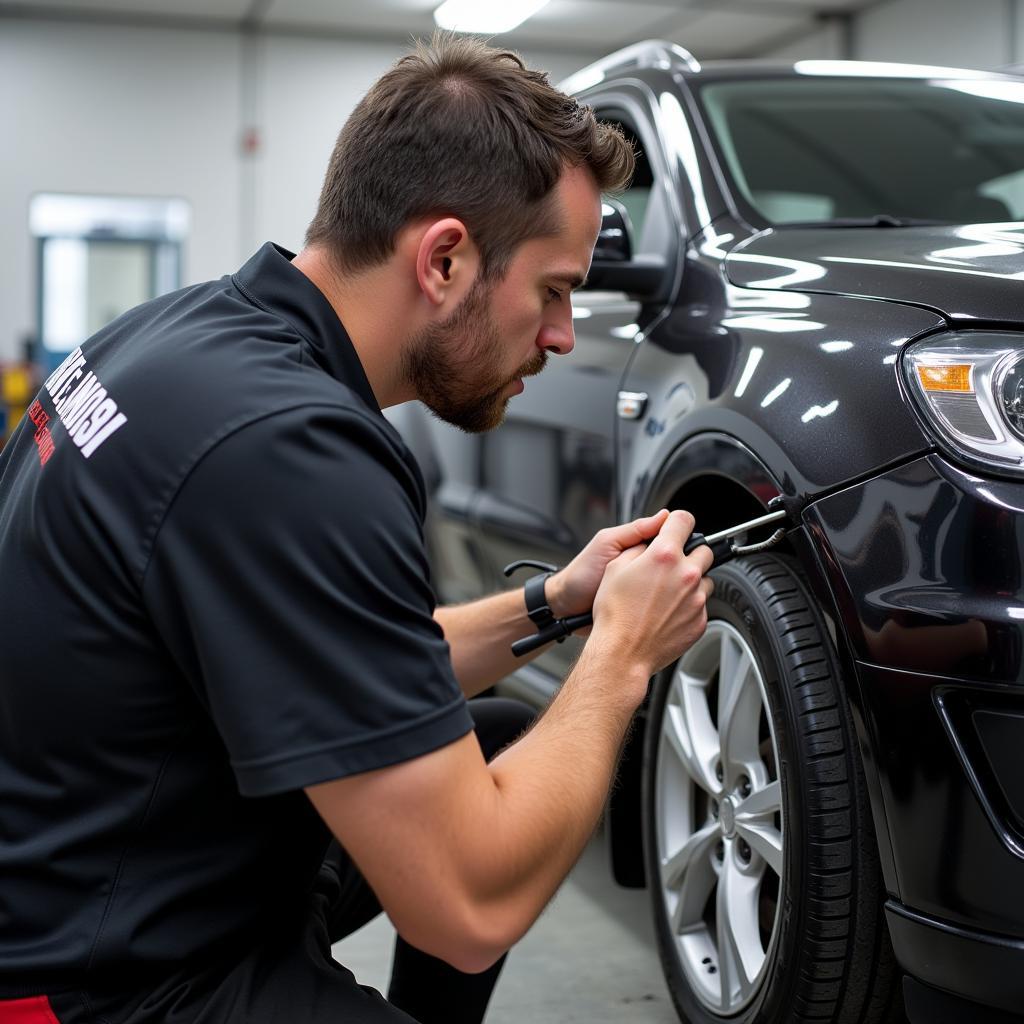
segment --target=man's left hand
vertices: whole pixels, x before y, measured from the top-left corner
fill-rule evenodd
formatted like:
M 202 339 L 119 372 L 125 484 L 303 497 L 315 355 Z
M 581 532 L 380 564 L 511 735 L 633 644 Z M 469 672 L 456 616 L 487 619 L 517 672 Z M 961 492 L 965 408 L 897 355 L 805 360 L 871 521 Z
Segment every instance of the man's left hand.
M 653 515 L 599 531 L 571 562 L 548 580 L 545 586 L 545 595 L 555 617 L 562 618 L 587 612 L 591 609 L 607 565 L 624 551 L 639 545 L 645 545 L 656 537 L 669 513 L 664 509 Z

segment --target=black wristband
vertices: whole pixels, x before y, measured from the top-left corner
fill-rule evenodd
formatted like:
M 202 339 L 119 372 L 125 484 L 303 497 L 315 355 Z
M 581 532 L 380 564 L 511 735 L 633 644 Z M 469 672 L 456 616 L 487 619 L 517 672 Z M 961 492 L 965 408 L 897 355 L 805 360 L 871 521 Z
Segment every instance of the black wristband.
M 548 571 L 530 577 L 524 584 L 524 598 L 528 616 L 539 630 L 544 629 L 556 619 L 546 599 L 545 588 L 546 581 L 555 573 Z

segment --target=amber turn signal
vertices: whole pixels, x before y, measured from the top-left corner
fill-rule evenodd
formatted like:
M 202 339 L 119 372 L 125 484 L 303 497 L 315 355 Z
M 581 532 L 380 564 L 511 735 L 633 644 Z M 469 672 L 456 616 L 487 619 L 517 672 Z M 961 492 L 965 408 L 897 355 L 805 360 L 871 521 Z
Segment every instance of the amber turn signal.
M 971 364 L 918 365 L 917 369 L 922 386 L 926 392 L 949 392 L 972 393 L 973 389 L 971 381 Z

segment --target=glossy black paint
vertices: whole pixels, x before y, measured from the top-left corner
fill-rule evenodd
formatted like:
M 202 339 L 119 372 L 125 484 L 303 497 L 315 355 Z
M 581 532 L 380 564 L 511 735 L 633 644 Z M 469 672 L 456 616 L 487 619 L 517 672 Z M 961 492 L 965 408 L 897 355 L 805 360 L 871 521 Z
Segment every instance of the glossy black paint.
M 1014 483 L 980 478 L 955 468 L 936 455 L 928 455 L 814 504 L 804 516 L 828 565 L 854 657 L 892 669 L 1021 685 L 1024 615 L 1024 488 Z
M 1021 547 L 1024 536 L 1020 486 L 971 476 L 931 454 L 817 502 L 803 516 L 832 591 L 846 643 L 853 656 L 893 852 L 896 894 L 904 906 L 956 925 L 1024 939 L 1024 836 L 1006 792 L 1015 792 L 1015 776 L 1007 774 L 1007 761 L 987 756 L 973 716 L 980 711 L 1024 714 L 1024 688 L 1020 670 L 1024 636 Z
M 891 902 L 886 907 L 890 935 L 899 960 L 908 972 L 904 986 L 908 1015 L 912 1021 L 947 1024 L 1019 1024 L 1021 1007 L 1024 1003 L 1024 944 L 999 936 L 953 927 L 942 921 L 911 912 Z
M 564 563 L 601 527 L 672 504 L 691 508 L 705 533 L 756 514 L 779 492 L 806 503 L 801 528 L 792 533 L 784 549 L 799 560 L 834 634 L 865 768 L 896 950 L 903 968 L 927 983 L 990 1006 L 1013 1009 L 1020 982 L 997 982 L 985 964 L 994 940 L 1002 952 L 992 963 L 1024 966 L 1024 834 L 1005 752 L 997 755 L 977 727 L 977 712 L 1024 715 L 1024 484 L 975 475 L 939 456 L 903 392 L 898 357 L 910 341 L 955 327 L 1019 325 L 1023 321 L 1024 229 L 1019 225 L 852 229 L 766 229 L 732 194 L 690 86 L 697 81 L 766 73 L 735 65 L 696 73 L 667 60 L 668 67 L 633 68 L 583 93 L 601 117 L 626 122 L 645 152 L 657 181 L 633 250 L 664 260 L 672 281 L 663 301 L 637 301 L 618 293 L 586 292 L 576 297 L 576 351 L 557 359 L 509 405 L 506 424 L 489 435 L 467 438 L 409 406 L 392 414 L 436 482 L 429 530 L 442 597 L 461 600 L 506 585 L 499 569 L 517 557 Z M 634 794 L 618 790 L 610 819 L 617 878 L 634 880 L 637 836 Z M 530 667 L 539 700 L 554 691 L 581 643 L 556 646 Z M 620 389 L 649 396 L 643 416 L 631 421 L 615 415 Z
M 825 229 L 782 228 L 760 232 L 730 252 L 725 264 L 729 281 L 743 288 L 765 288 L 764 278 L 774 279 L 770 287 L 781 290 L 812 291 L 889 300 L 928 307 L 961 326 L 976 322 L 1018 325 L 1024 321 L 1024 308 L 1020 300 L 1020 272 L 1024 259 L 1024 224 L 978 224 L 887 229 L 871 228 Z
M 776 266 L 741 289 L 722 280 L 723 247 L 735 240 L 737 231 L 711 228 L 692 241 L 677 304 L 635 355 L 623 384 L 628 390 L 648 392 L 651 401 L 643 423 L 623 425 L 620 461 L 625 508 L 635 513 L 652 506 L 644 487 L 651 468 L 663 465 L 687 438 L 713 432 L 733 436 L 761 456 L 784 492 L 807 498 L 931 446 L 901 395 L 896 355 L 909 339 L 940 329 L 945 322 L 931 311 L 841 296 L 773 291 L 773 282 L 791 273 Z M 865 418 L 862 399 L 870 393 L 874 415 Z

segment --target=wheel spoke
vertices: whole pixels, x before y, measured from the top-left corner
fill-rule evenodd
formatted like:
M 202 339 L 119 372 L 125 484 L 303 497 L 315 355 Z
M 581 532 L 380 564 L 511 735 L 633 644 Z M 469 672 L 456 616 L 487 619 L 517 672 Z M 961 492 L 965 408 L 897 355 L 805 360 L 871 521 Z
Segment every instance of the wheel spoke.
M 662 879 L 665 887 L 672 890 L 678 890 L 686 881 L 686 875 L 692 864 L 701 858 L 708 858 L 721 833 L 716 823 L 711 823 L 691 835 L 677 852 L 662 860 Z
M 730 634 L 723 632 L 720 637 L 719 648 L 719 679 L 731 680 L 736 677 L 740 662 L 745 658 L 745 654 Z M 719 724 L 722 720 L 721 715 L 723 704 L 723 692 L 720 682 L 719 701 Z
M 718 708 L 718 726 L 722 758 L 728 781 L 733 781 L 743 765 L 759 760 L 758 741 L 758 729 L 762 705 L 760 692 L 756 682 L 753 663 L 745 651 L 738 651 L 732 637 L 722 636 L 723 655 L 719 675 Z M 727 658 L 724 651 L 727 645 L 736 652 Z M 738 769 L 732 773 L 728 772 L 730 765 Z
M 683 883 L 680 887 L 676 904 L 671 916 L 671 926 L 673 934 L 680 935 L 688 931 L 698 931 L 705 928 L 704 917 L 704 910 L 718 877 L 712 862 L 712 854 L 709 849 L 704 855 L 692 858 L 683 878 Z
M 782 810 L 781 792 L 780 783 L 776 780 L 754 792 L 739 803 L 736 809 L 737 820 L 742 821 L 757 817 L 765 817 L 773 815 Z
M 774 872 L 781 878 L 783 871 L 783 859 L 782 838 L 781 834 L 774 826 L 750 823 L 737 823 L 737 833 L 748 842 L 751 848 L 761 855 Z
M 707 715 L 695 713 L 692 700 L 686 712 L 681 705 L 669 704 L 665 708 L 664 729 L 671 746 L 688 774 L 694 782 L 708 793 L 717 793 L 721 788 L 714 774 L 714 765 L 718 755 L 717 737 Z M 707 719 L 706 724 L 701 719 Z
M 738 1003 L 747 998 L 764 960 L 764 952 L 760 943 L 757 916 L 758 877 L 741 873 L 732 861 L 731 851 L 728 851 L 719 878 L 716 907 L 717 917 L 717 940 L 721 989 L 721 1008 L 727 1013 Z

